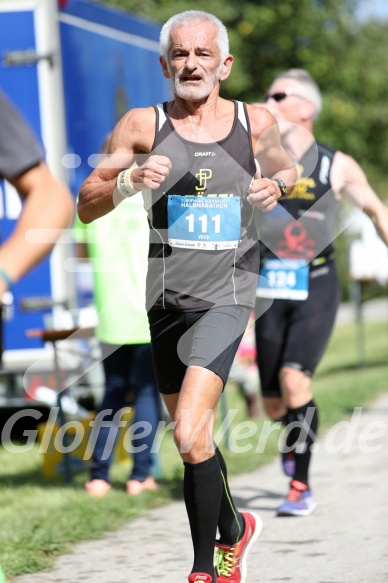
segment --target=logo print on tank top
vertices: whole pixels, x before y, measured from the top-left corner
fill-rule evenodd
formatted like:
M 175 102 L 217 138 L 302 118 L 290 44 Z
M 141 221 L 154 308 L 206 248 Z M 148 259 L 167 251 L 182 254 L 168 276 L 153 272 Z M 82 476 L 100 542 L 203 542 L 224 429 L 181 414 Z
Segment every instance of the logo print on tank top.
M 322 158 L 319 176 L 319 179 L 322 184 L 328 184 L 330 165 L 330 159 L 325 154 Z
M 304 225 L 298 221 L 294 221 L 288 224 L 284 230 L 284 238 L 279 243 L 276 254 L 280 258 L 287 258 L 291 259 L 302 258 L 310 261 L 315 255 L 315 250 L 316 244 L 314 240 L 308 238 L 308 232 Z

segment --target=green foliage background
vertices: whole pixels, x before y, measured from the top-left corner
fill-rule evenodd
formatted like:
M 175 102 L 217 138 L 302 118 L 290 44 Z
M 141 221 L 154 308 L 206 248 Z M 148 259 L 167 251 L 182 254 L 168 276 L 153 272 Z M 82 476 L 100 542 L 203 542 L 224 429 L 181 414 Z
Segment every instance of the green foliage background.
M 220 18 L 228 28 L 232 53 L 235 57 L 232 74 L 222 86 L 223 97 L 239 99 L 249 102 L 260 101 L 277 73 L 292 67 L 306 68 L 316 80 L 324 95 L 324 109 L 316 127 L 316 134 L 318 139 L 355 157 L 366 171 L 372 184 L 380 195 L 384 195 L 385 170 L 388 166 L 388 107 L 386 81 L 388 77 L 388 23 L 369 22 L 365 23 L 359 22 L 355 15 L 358 0 L 212 0 L 211 6 L 207 0 L 145 0 L 104 0 L 104 4 L 109 4 L 137 14 L 145 18 L 162 23 L 172 15 L 187 9 L 209 10 Z
M 173 14 L 190 9 L 210 11 L 219 17 L 228 28 L 231 50 L 235 58 L 232 74 L 222 86 L 222 96 L 252 102 L 261 101 L 273 79 L 278 73 L 292 67 L 300 67 L 308 70 L 320 86 L 324 101 L 323 111 L 316 125 L 316 139 L 354 156 L 366 173 L 372 186 L 381 198 L 387 202 L 386 183 L 386 170 L 388 166 L 388 103 L 387 98 L 388 60 L 388 22 L 360 22 L 356 17 L 356 8 L 361 0 L 219 0 L 191 2 L 184 0 L 106 0 L 105 3 L 137 14 L 147 19 L 163 23 Z M 346 253 L 346 242 L 340 240 L 337 245 L 339 253 Z M 346 296 L 346 274 L 341 270 L 344 292 Z

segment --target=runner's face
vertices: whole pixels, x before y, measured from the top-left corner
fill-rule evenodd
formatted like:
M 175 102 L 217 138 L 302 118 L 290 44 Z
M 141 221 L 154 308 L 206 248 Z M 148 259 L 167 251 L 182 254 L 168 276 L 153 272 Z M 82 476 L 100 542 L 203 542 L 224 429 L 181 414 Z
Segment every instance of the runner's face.
M 304 117 L 307 103 L 310 110 L 311 102 L 305 92 L 303 85 L 292 79 L 280 78 L 273 83 L 268 91 L 268 95 L 282 94 L 289 93 L 289 95 L 278 101 L 270 97 L 266 102 L 265 105 L 278 121 L 280 125 L 281 133 L 285 133 L 288 127 L 287 122 L 294 124 L 300 124 Z
M 191 101 L 200 100 L 210 95 L 216 87 L 223 76 L 224 63 L 221 62 L 219 49 L 216 42 L 217 31 L 212 23 L 203 22 L 177 26 L 171 32 L 171 42 L 169 50 L 168 63 L 161 61 L 164 66 L 164 71 L 171 80 L 174 92 L 180 98 Z

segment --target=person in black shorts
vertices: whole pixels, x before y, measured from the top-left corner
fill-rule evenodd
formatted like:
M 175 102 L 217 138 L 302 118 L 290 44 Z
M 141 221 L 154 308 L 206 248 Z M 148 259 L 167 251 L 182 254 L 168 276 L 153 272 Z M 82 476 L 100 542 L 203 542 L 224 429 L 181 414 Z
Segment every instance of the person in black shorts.
M 342 196 L 359 206 L 371 218 L 384 241 L 388 243 L 388 210 L 373 191 L 358 163 L 351 157 L 315 142 L 313 131 L 314 121 L 321 111 L 321 95 L 318 87 L 306 70 L 292 69 L 277 77 L 271 86 L 264 103 L 278 121 L 284 146 L 297 165 L 298 179 L 292 194 L 284 200 L 270 213 L 257 215 L 261 244 L 260 274 L 257 293 L 255 328 L 258 364 L 265 412 L 274 420 L 281 421 L 290 428 L 282 454 L 283 470 L 291 479 L 289 494 L 277 511 L 279 515 L 309 515 L 316 506 L 309 484 L 308 475 L 312 448 L 318 428 L 318 414 L 311 390 L 311 379 L 330 338 L 340 300 L 340 285 L 333 256 L 334 225 L 337 203 Z
M 228 489 L 225 461 L 213 441 L 213 426 L 219 399 L 225 385 L 234 356 L 254 305 L 259 258 L 259 252 L 253 214 L 255 206 L 266 212 L 274 208 L 281 196 L 292 189 L 296 176 L 295 167 L 281 145 L 276 121 L 267 110 L 219 98 L 220 83 L 229 76 L 233 62 L 224 25 L 210 13 L 189 11 L 173 16 L 163 27 L 160 36 L 162 72 L 171 82 L 175 98 L 171 102 L 129 111 L 116 126 L 110 142 L 111 167 L 97 167 L 81 187 L 77 211 L 82 222 L 89 222 L 110 211 L 125 198 L 142 189 L 150 227 L 150 241 L 146 296 L 155 371 L 159 389 L 175 425 L 174 438 L 184 464 L 184 496 L 192 537 L 194 557 L 189 583 L 242 583 L 246 581 L 246 562 L 248 553 L 259 536 L 261 519 L 250 512 L 239 513 Z M 161 577 L 169 577 L 161 563 Z M 218 527 L 221 538 L 216 541 Z

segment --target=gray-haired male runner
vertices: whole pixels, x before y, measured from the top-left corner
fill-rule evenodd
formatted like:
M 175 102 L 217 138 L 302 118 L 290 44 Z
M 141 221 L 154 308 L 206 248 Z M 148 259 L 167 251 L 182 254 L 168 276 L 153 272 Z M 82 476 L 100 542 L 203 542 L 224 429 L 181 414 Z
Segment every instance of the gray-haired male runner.
M 162 28 L 160 61 L 164 76 L 171 80 L 175 99 L 161 105 L 129 111 L 116 126 L 110 143 L 111 167 L 97 167 L 83 184 L 79 196 L 78 211 L 81 221 L 89 222 L 110 211 L 125 197 L 142 189 L 150 226 L 150 244 L 146 302 L 150 325 L 155 370 L 160 391 L 175 425 L 175 440 L 184 464 L 184 495 L 194 548 L 194 560 L 189 583 L 240 583 L 246 581 L 246 558 L 260 531 L 260 519 L 252 513 L 241 513 L 236 509 L 228 487 L 225 463 L 212 438 L 217 405 L 226 382 L 232 362 L 254 304 L 259 260 L 259 252 L 253 220 L 254 206 L 268 212 L 296 181 L 295 167 L 282 147 L 276 121 L 267 110 L 223 99 L 219 95 L 220 83 L 229 76 L 233 63 L 225 27 L 216 17 L 206 12 L 188 11 L 171 18 Z M 215 568 L 213 562 L 215 543 L 217 548 Z M 221 538 L 216 543 L 217 525 Z
M 373 191 L 359 165 L 352 157 L 315 141 L 313 128 L 322 106 L 320 90 L 308 72 L 302 69 L 292 69 L 279 75 L 272 83 L 266 96 L 265 105 L 278 121 L 284 147 L 297 165 L 298 177 L 292 196 L 280 203 L 274 212 L 260 215 L 259 225 L 261 238 L 264 244 L 261 249 L 261 273 L 275 283 L 272 290 L 260 285 L 266 281 L 262 278 L 258 289 L 256 331 L 257 354 L 264 408 L 269 416 L 276 420 L 281 420 L 290 427 L 282 457 L 284 473 L 291 478 L 289 493 L 277 510 L 278 515 L 305 516 L 311 514 L 316 506 L 311 490 L 308 477 L 312 449 L 318 425 L 318 413 L 311 389 L 312 377 L 329 341 L 340 300 L 340 285 L 334 258 L 334 230 L 337 205 L 341 197 L 358 206 L 372 219 L 383 240 L 388 244 L 388 209 Z M 272 298 L 270 308 L 265 312 L 262 305 L 269 300 L 264 298 Z M 283 286 L 287 279 L 296 285 Z M 282 277 L 275 277 L 281 271 Z

